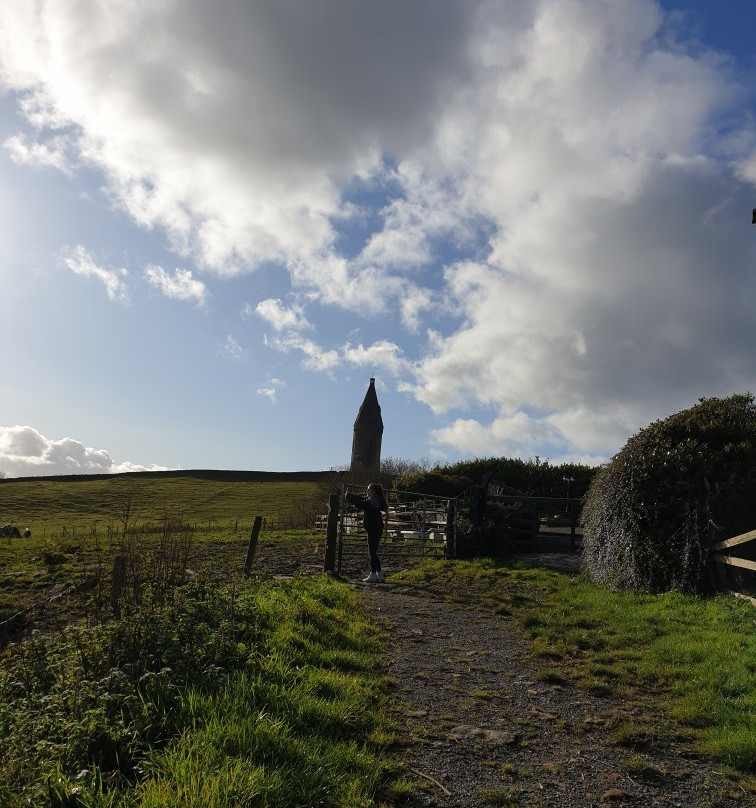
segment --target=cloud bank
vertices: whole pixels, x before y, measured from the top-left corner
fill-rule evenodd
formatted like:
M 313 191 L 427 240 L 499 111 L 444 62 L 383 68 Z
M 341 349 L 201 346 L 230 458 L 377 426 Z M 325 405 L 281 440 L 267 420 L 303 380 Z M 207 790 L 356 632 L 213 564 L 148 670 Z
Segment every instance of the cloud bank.
M 756 174 L 756 132 L 747 112 L 752 99 L 727 59 L 686 38 L 685 31 L 652 0 L 440 0 L 295 3 L 291 0 L 110 4 L 81 0 L 77 3 L 7 4 L 0 12 L 0 81 L 16 93 L 29 130 L 4 144 L 16 160 L 74 171 L 80 163 L 100 170 L 112 202 L 142 227 L 164 229 L 175 252 L 209 276 L 233 276 L 272 263 L 288 274 L 297 305 L 269 297 L 248 306 L 275 331 L 267 343 L 280 351 L 301 353 L 306 369 L 332 374 L 341 366 L 370 364 L 395 375 L 399 386 L 448 421 L 431 436 L 438 444 L 464 452 L 527 453 L 539 447 L 555 458 L 606 458 L 639 426 L 706 395 L 725 394 L 754 384 L 756 357 L 750 347 L 756 338 L 756 242 L 748 229 Z M 395 317 L 404 334 L 362 345 L 324 344 L 312 332 L 327 307 L 338 307 L 362 318 Z M 206 286 L 185 269 L 172 276 L 153 266 L 146 277 L 165 294 L 202 303 Z M 83 252 L 67 258 L 70 270 L 99 278 L 112 298 L 124 294 L 119 271 L 98 269 Z M 257 391 L 275 400 L 273 386 Z
M 87 447 L 72 438 L 50 439 L 32 427 L 16 425 L 9 427 L 0 427 L 0 471 L 8 477 L 49 476 L 77 474 L 113 474 L 126 472 L 167 470 L 165 466 L 139 464 L 130 462 L 115 463 L 106 450 Z

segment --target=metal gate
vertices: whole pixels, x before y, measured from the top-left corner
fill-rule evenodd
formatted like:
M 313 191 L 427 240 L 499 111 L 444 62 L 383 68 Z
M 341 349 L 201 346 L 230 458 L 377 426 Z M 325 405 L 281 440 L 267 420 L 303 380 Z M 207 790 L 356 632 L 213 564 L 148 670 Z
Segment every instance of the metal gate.
M 385 493 L 388 504 L 388 518 L 384 519 L 384 530 L 378 553 L 387 572 L 397 571 L 413 560 L 424 558 L 455 558 L 456 551 L 458 511 L 456 499 L 434 496 L 419 493 L 387 489 Z M 346 568 L 346 574 L 356 576 L 368 567 L 367 535 L 363 525 L 363 513 L 348 505 L 345 498 L 347 493 L 356 493 L 360 496 L 366 495 L 364 486 L 343 485 L 340 496 L 337 554 L 337 570 L 340 575 Z

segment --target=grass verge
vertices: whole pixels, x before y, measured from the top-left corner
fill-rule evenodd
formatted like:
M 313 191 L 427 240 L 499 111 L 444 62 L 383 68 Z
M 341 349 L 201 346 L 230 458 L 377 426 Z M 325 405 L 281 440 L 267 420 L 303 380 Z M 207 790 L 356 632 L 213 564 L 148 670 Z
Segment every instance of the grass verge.
M 689 739 L 698 752 L 746 773 L 756 771 L 756 637 L 753 606 L 726 596 L 704 599 L 673 593 L 650 595 L 608 591 L 581 578 L 523 565 L 481 560 L 465 562 L 427 562 L 415 569 L 391 577 L 393 581 L 430 585 L 451 600 L 476 604 L 503 615 L 511 615 L 524 627 L 543 663 L 542 680 L 557 683 L 562 679 L 574 681 L 597 695 L 618 695 L 628 702 L 646 707 L 647 722 L 618 717 L 614 731 L 615 743 L 640 748 L 656 741 L 660 733 Z
M 0 540 L 0 647 L 20 622 L 5 627 L 2 622 L 23 610 L 35 607 L 28 617 L 30 625 L 42 618 L 42 623 L 65 608 L 65 619 L 106 608 L 112 581 L 114 557 L 120 555 L 127 557 L 128 574 L 125 597 L 134 600 L 143 586 L 164 589 L 185 578 L 187 569 L 211 579 L 226 581 L 241 577 L 250 534 L 232 528 L 197 531 L 185 526 L 164 522 L 153 525 L 138 525 L 125 536 L 80 536 L 76 538 L 57 534 L 47 539 L 37 534 L 28 539 Z M 258 546 L 257 562 L 252 570 L 267 569 L 289 575 L 297 569 L 322 565 L 324 534 L 311 530 L 261 531 Z M 66 592 L 64 600 L 49 600 L 62 592 Z
M 386 749 L 394 738 L 383 709 L 385 681 L 376 673 L 381 637 L 363 616 L 356 593 L 322 575 L 283 581 L 264 581 L 223 588 L 195 582 L 175 591 L 171 602 L 148 601 L 128 616 L 99 625 L 74 624 L 57 636 L 37 635 L 7 648 L 0 662 L 0 804 L 9 808 L 32 805 L 103 808 L 197 807 L 210 808 L 248 804 L 273 807 L 315 805 L 354 808 L 376 804 L 390 769 Z

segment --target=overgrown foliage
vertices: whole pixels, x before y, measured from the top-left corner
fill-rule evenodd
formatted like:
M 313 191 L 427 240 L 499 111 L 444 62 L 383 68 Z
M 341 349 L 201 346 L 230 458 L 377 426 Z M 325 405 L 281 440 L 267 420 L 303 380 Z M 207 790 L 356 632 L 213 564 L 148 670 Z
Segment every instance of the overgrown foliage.
M 514 488 L 529 496 L 550 497 L 562 497 L 569 496 L 579 498 L 585 494 L 597 470 L 595 467 L 575 463 L 553 464 L 537 457 L 526 460 L 518 458 L 495 457 L 471 459 L 450 465 L 437 467 L 436 471 L 444 475 L 463 476 L 471 479 L 479 484 L 485 474 L 491 474 L 493 478 Z
M 740 394 L 725 398 L 701 399 L 697 405 L 651 424 L 632 437 L 608 465 L 601 470 L 590 488 L 583 511 L 585 568 L 594 580 L 617 587 L 657 592 L 672 589 L 696 593 L 707 589 L 705 572 L 711 543 L 756 528 L 756 499 L 753 494 L 756 477 L 756 405 L 751 394 Z
M 413 460 L 391 456 L 381 458 L 380 467 L 380 476 L 390 485 L 392 481 L 396 478 L 406 474 L 430 470 L 432 463 L 426 458 L 422 458 L 418 460 Z
M 442 497 L 455 497 L 475 484 L 471 478 L 458 475 L 446 474 L 435 470 L 411 472 L 394 479 L 394 487 L 398 490 L 425 494 Z
M 453 497 L 458 495 L 471 486 L 480 485 L 485 475 L 490 475 L 495 479 L 530 496 L 553 497 L 582 497 L 586 492 L 597 470 L 593 467 L 572 463 L 552 465 L 549 461 L 536 458 L 524 460 L 518 458 L 490 457 L 469 460 L 443 466 L 438 465 L 431 469 L 417 469 L 404 474 L 394 480 L 394 487 L 403 490 Z
M 102 625 L 72 624 L 59 635 L 36 635 L 5 650 L 0 671 L 0 805 L 9 808 L 31 805 L 64 807 L 232 806 L 251 803 L 263 806 L 316 805 L 350 807 L 371 805 L 386 768 L 379 751 L 390 739 L 382 713 L 383 681 L 375 674 L 380 638 L 362 616 L 356 593 L 323 576 L 285 581 L 248 582 L 237 588 L 221 588 L 196 582 L 176 589 L 168 603 L 147 598 L 130 614 Z

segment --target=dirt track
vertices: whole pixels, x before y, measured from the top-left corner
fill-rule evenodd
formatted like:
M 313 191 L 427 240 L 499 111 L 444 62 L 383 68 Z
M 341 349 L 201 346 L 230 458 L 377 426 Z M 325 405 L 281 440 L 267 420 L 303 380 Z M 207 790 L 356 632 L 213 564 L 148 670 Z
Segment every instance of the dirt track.
M 593 806 L 617 805 L 710 808 L 729 806 L 746 797 L 723 780 L 710 764 L 688 758 L 683 748 L 624 749 L 610 742 L 610 728 L 620 714 L 625 719 L 632 716 L 634 706 L 591 695 L 569 684 L 549 684 L 537 679 L 539 662 L 531 654 L 530 646 L 511 619 L 443 601 L 441 592 L 390 583 L 380 586 L 357 583 L 367 608 L 391 638 L 385 665 L 396 686 L 397 718 L 405 728 L 404 775 L 417 784 L 414 794 L 403 804 L 410 807 L 472 808 L 485 805 L 589 808 Z M 627 760 L 632 757 L 636 765 L 628 772 Z M 638 761 L 647 764 L 639 775 Z

